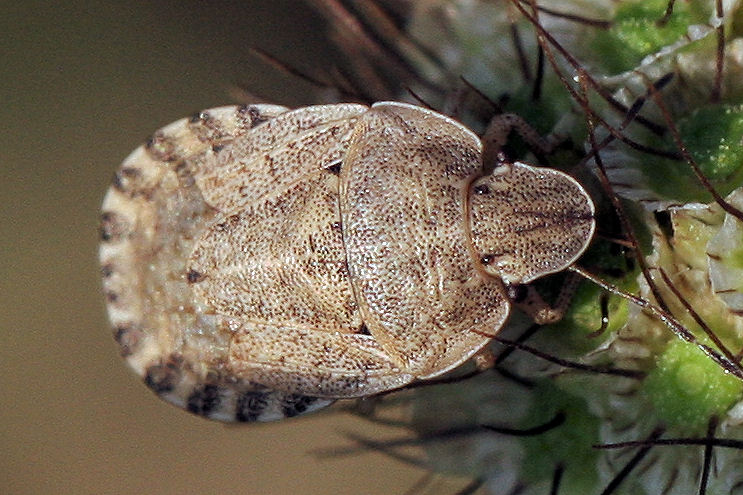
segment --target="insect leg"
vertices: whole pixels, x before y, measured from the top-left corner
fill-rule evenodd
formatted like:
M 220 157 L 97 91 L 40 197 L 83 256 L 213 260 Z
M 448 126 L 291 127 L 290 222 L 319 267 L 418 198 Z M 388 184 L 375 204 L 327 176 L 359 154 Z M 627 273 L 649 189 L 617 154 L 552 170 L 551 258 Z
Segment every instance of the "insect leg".
M 533 319 L 537 324 L 547 324 L 559 321 L 564 315 L 580 282 L 580 278 L 570 273 L 566 278 L 555 301 L 552 305 L 545 301 L 533 285 L 512 285 L 508 286 L 508 295 L 512 302 L 514 304 Z
M 510 133 L 515 130 L 529 146 L 539 153 L 549 154 L 561 140 L 555 135 L 542 136 L 526 121 L 518 115 L 510 113 L 504 113 L 494 116 L 491 120 L 482 137 L 483 147 L 483 164 L 487 169 L 504 160 L 500 157 L 502 148 L 506 145 Z

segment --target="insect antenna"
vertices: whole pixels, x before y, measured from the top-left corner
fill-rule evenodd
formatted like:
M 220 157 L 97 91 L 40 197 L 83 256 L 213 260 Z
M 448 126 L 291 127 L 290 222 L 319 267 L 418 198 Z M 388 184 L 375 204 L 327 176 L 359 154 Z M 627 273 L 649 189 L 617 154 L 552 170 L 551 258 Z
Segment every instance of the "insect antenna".
M 685 299 L 666 274 L 664 270 L 659 269 L 661 276 L 666 284 L 683 305 L 697 323 L 725 356 L 724 360 L 716 351 L 700 343 L 693 335 L 685 329 L 681 332 L 673 331 L 686 341 L 693 342 L 726 370 L 741 378 L 741 369 L 738 357 L 734 355 L 720 340 Z M 676 128 L 658 93 L 657 93 L 650 84 L 648 88 L 667 121 L 669 128 L 687 161 L 693 169 L 704 186 L 713 196 L 723 209 L 741 219 L 741 211 L 723 200 L 712 186 L 696 164 L 690 154 L 681 141 Z M 622 220 L 623 225 L 631 243 L 637 246 L 637 241 L 619 201 L 609 183 L 599 157 L 596 153 L 596 160 L 603 188 L 609 188 L 609 195 L 613 202 L 615 210 Z M 666 313 L 670 312 L 657 287 L 642 256 L 636 257 L 640 264 L 644 277 L 661 309 Z M 589 138 L 594 139 L 593 128 L 589 125 Z M 674 325 L 678 331 L 682 329 Z M 692 340 L 688 340 L 691 336 Z

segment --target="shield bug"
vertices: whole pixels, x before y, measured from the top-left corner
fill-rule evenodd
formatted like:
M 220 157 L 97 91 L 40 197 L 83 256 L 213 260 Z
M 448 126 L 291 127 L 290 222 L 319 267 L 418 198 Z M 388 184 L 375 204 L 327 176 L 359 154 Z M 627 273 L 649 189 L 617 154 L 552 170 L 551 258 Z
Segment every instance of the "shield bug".
M 563 172 L 516 163 L 483 164 L 483 141 L 461 124 L 436 112 L 403 103 L 383 102 L 370 107 L 354 104 L 320 105 L 291 110 L 279 106 L 259 105 L 215 108 L 166 126 L 124 160 L 103 202 L 100 257 L 109 316 L 122 354 L 151 389 L 164 399 L 197 414 L 223 421 L 273 420 L 319 409 L 336 399 L 368 396 L 441 375 L 480 353 L 507 320 L 511 306 L 508 288 L 566 268 L 584 251 L 594 231 L 594 206 L 583 188 Z

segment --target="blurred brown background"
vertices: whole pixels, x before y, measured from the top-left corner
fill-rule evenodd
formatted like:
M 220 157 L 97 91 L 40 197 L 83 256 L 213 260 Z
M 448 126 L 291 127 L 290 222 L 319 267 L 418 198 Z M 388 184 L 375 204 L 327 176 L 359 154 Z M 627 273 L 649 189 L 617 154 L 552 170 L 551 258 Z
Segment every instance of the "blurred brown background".
M 299 1 L 258 1 L 210 2 L 187 1 L 107 2 L 0 2 L 0 131 L 0 308 L 0 391 L 0 492 L 9 494 L 90 493 L 228 493 L 259 494 L 404 493 L 423 472 L 375 453 L 321 460 L 309 451 L 350 445 L 341 432 L 353 431 L 379 439 L 385 434 L 348 414 L 324 415 L 280 423 L 231 428 L 199 419 L 159 401 L 125 367 L 108 330 L 99 284 L 97 257 L 99 205 L 116 165 L 155 129 L 198 110 L 233 102 L 229 88 L 241 82 L 278 102 L 296 106 L 314 102 L 313 88 L 259 63 L 248 51 L 253 44 L 306 68 L 326 61 L 321 20 Z

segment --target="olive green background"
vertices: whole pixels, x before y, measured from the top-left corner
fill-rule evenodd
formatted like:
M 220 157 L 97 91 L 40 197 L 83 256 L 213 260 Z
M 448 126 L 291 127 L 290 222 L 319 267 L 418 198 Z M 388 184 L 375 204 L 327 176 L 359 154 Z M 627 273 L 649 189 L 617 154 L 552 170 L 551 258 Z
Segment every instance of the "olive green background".
M 0 2 L 0 285 L 0 492 L 9 494 L 90 493 L 233 493 L 256 494 L 404 493 L 424 472 L 375 453 L 328 459 L 319 458 L 310 451 L 351 445 L 342 432 L 352 431 L 379 439 L 395 435 L 347 414 L 321 415 L 272 424 L 229 427 L 196 418 L 156 399 L 122 363 L 108 327 L 101 294 L 97 256 L 99 206 L 113 172 L 124 157 L 158 127 L 204 108 L 235 102 L 231 88 L 242 82 L 278 103 L 298 105 L 316 102 L 312 87 L 259 63 L 248 48 L 257 45 L 305 68 L 328 61 L 322 43 L 325 31 L 320 19 L 299 1 L 200 2 L 196 1 L 110 2 Z

